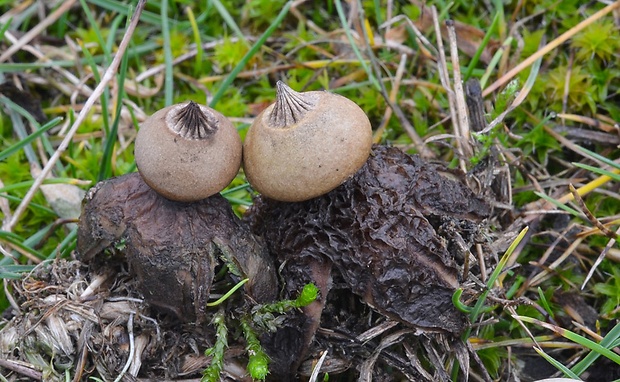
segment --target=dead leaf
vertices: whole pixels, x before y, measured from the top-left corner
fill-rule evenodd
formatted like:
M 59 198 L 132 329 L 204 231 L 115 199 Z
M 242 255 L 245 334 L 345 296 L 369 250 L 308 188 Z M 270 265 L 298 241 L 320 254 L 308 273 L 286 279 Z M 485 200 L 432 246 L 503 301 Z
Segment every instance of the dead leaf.
M 480 46 L 486 32 L 467 24 L 458 21 L 454 21 L 454 26 L 457 38 L 457 45 L 459 49 L 469 57 L 473 57 Z M 424 32 L 434 28 L 431 8 L 416 0 L 411 0 L 412 4 L 420 8 L 421 14 L 419 18 L 414 21 L 414 25 L 420 30 Z M 480 59 L 483 63 L 488 64 L 501 43 L 496 40 L 491 39 L 485 47 L 482 52 Z M 440 26 L 442 38 L 447 41 L 448 32 L 444 21 Z

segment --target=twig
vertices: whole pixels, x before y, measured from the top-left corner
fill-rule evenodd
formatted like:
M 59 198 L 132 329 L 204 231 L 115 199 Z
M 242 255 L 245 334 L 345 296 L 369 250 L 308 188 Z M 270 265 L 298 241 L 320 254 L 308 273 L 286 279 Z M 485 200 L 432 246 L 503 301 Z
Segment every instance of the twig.
M 126 363 L 120 373 L 114 381 L 115 382 L 120 382 L 129 369 L 133 361 L 135 349 L 135 339 L 134 335 L 133 328 L 134 313 L 133 312 L 129 314 L 127 325 L 127 328 L 129 340 L 129 352 Z
M 596 227 L 609 238 L 614 240 L 618 238 L 618 234 L 610 230 L 597 219 L 588 208 L 580 195 L 572 184 L 569 184 L 569 189 L 573 196 L 575 201 L 577 202 L 585 215 L 590 221 Z
M 449 40 L 451 57 L 453 69 L 453 78 L 455 98 L 456 103 L 455 108 L 458 120 L 452 120 L 455 127 L 455 131 L 458 137 L 457 142 L 461 149 L 464 158 L 459 158 L 460 166 L 463 171 L 467 171 L 465 160 L 473 156 L 473 150 L 469 141 L 470 135 L 470 131 L 469 120 L 467 112 L 467 108 L 460 69 L 460 65 L 458 55 L 457 41 L 456 34 L 454 27 L 454 22 L 449 19 L 446 23 Z
M 617 135 L 620 125 L 616 126 L 594 118 L 581 115 L 559 113 L 555 116 L 558 118 L 569 121 L 574 121 L 591 126 L 599 130 L 601 130 L 607 133 L 614 133 Z
M 0 63 L 5 61 L 27 44 L 38 35 L 55 22 L 67 11 L 72 7 L 76 0 L 68 0 L 61 3 L 59 7 L 47 17 L 41 21 L 29 31 L 25 34 L 15 43 L 4 52 L 0 57 Z
M 438 72 L 442 86 L 443 86 L 447 93 L 451 119 L 457 130 L 458 121 L 457 112 L 455 108 L 456 102 L 455 97 L 455 93 L 450 84 L 450 78 L 447 66 L 447 62 L 441 34 L 441 29 L 436 7 L 432 5 L 431 10 L 435 31 L 438 55 L 437 62 Z M 459 161 L 463 154 L 460 142 L 460 135 L 456 132 L 456 139 Z
M 395 103 L 401 83 L 407 61 L 407 55 L 402 53 L 401 59 L 394 78 L 390 92 L 389 97 L 391 102 Z M 379 143 L 382 135 L 386 128 L 393 113 L 393 108 L 386 108 L 383 119 L 380 125 L 376 130 L 374 134 L 373 141 L 375 143 Z
M 440 79 L 442 85 L 446 91 L 449 99 L 450 113 L 453 120 L 456 120 L 456 113 L 453 109 L 454 101 L 453 103 L 454 93 L 450 85 L 449 78 L 449 74 L 447 68 L 447 63 L 445 55 L 445 51 L 443 46 L 443 42 L 441 38 L 441 29 L 439 23 L 436 7 L 431 7 L 435 31 L 437 38 L 437 47 L 438 57 L 437 62 L 438 68 L 438 72 Z
M 310 377 L 309 382 L 317 382 L 320 371 L 321 368 L 327 356 L 328 352 L 328 350 L 324 350 L 321 356 L 317 362 L 314 368 Z
M 570 29 L 535 53 L 533 54 L 500 78 L 483 91 L 483 96 L 488 95 L 496 90 L 508 82 L 519 73 L 540 58 L 559 46 L 578 33 L 612 11 L 620 7 L 620 0 L 618 0 L 595 13 L 574 27 Z
M 16 361 L 0 359 L 0 367 L 2 367 L 13 371 L 17 373 L 37 381 L 42 381 L 42 372 L 34 369 L 30 367 L 26 364 L 19 363 Z
M 51 157 L 15 211 L 8 227 L 10 231 L 17 223 L 45 179 L 49 174 L 61 155 L 68 147 L 73 137 L 95 103 L 103 93 L 105 88 L 110 81 L 114 79 L 117 69 L 120 63 L 139 21 L 140 16 L 146 4 L 146 0 L 139 0 L 129 26 L 118 48 L 116 55 L 102 77 L 101 81 L 87 100 L 76 119 L 58 148 Z
M 434 155 L 432 151 L 426 147 L 424 140 L 419 135 L 396 101 L 393 103 L 381 78 L 381 71 L 367 34 L 366 28 L 362 28 L 364 35 L 363 41 L 365 44 L 366 52 L 370 59 L 370 61 L 374 74 L 379 80 L 373 77 L 375 83 L 389 108 L 391 108 L 398 119 L 401 125 L 412 141 L 421 156 L 425 158 L 432 158 Z M 360 18 L 363 18 L 362 10 L 360 8 Z

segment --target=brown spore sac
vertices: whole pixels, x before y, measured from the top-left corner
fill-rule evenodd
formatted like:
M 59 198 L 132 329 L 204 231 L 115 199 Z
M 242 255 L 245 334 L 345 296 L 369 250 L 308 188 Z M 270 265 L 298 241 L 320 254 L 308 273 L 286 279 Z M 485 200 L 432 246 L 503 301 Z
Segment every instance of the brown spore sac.
M 235 265 L 241 276 L 251 279 L 245 285 L 245 292 L 255 300 L 261 302 L 272 301 L 276 296 L 277 286 L 273 261 L 269 256 L 264 245 L 254 237 L 244 223 L 235 216 L 227 200 L 218 194 L 192 203 L 175 202 L 160 196 L 145 183 L 137 172 L 101 182 L 90 190 L 84 202 L 78 230 L 77 253 L 84 262 L 104 263 L 104 251 L 121 253 L 126 259 L 139 282 L 141 292 L 150 304 L 173 313 L 184 322 L 196 321 L 200 322 L 206 319 L 206 305 L 213 280 L 215 267 L 220 259 L 227 258 L 230 264 Z
M 453 226 L 466 226 L 471 230 L 492 212 L 489 205 L 470 190 L 457 174 L 391 147 L 375 146 L 369 160 L 351 179 L 327 194 L 304 202 L 288 203 L 259 198 L 247 216 L 255 233 L 264 237 L 271 251 L 283 265 L 284 274 L 293 275 L 302 273 L 294 263 L 300 259 L 330 259 L 352 291 L 375 310 L 388 317 L 422 330 L 460 334 L 468 324 L 465 315 L 455 308 L 450 298 L 461 283 L 454 256 L 448 249 L 449 237 L 442 237 L 438 232 L 439 225 L 451 222 Z M 302 283 L 284 278 L 289 287 L 299 288 Z M 465 240 L 471 240 L 473 236 L 470 231 Z

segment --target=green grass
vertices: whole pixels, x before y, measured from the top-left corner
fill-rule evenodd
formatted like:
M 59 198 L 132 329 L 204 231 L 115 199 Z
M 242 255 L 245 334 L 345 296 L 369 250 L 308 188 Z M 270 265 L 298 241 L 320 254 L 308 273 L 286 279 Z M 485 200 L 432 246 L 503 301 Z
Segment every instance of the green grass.
M 41 192 L 28 193 L 41 181 L 30 167 L 43 168 L 57 152 L 47 184 L 69 185 L 75 193 L 107 178 L 134 171 L 133 142 L 139 122 L 165 105 L 190 99 L 207 104 L 233 119 L 243 138 L 250 119 L 275 97 L 274 83 L 282 78 L 297 90 L 328 89 L 355 100 L 367 113 L 374 127 L 385 126 L 375 139 L 469 170 L 493 147 L 509 170 L 512 214 L 524 223 L 510 232 L 495 219 L 492 223 L 493 238 L 510 241 L 527 224 L 531 229 L 499 264 L 489 257 L 485 290 L 470 300 L 457 302 L 474 323 L 466 337 L 479 352 L 492 377 L 506 380 L 512 347 L 529 347 L 567 376 L 583 376 L 601 356 L 617 364 L 618 327 L 616 321 L 620 317 L 619 252 L 615 239 L 620 221 L 618 126 L 620 119 L 620 37 L 610 8 L 599 2 L 540 0 L 513 2 L 427 1 L 436 7 L 441 19 L 454 19 L 462 36 L 459 67 L 454 69 L 447 39 L 443 39 L 449 77 L 458 69 L 464 79 L 481 79 L 485 93 L 487 123 L 497 119 L 495 128 L 476 136 L 473 157 L 458 156 L 459 138 L 450 119 L 451 99 L 441 84 L 436 30 L 418 20 L 423 11 L 413 2 L 395 2 L 389 11 L 384 0 L 363 0 L 352 14 L 349 2 L 335 0 L 294 6 L 292 1 L 186 1 L 148 2 L 114 76 L 83 116 L 83 120 L 61 151 L 56 152 L 118 51 L 137 1 L 82 0 L 38 35 L 30 46 L 42 55 L 37 60 L 31 51 L 21 50 L 0 65 L 0 82 L 18 84 L 27 93 L 0 87 L 0 215 L 4 221 L 0 235 L 3 257 L 0 261 L 0 278 L 15 279 L 44 260 L 70 256 L 77 240 L 72 217 L 59 211 Z M 34 4 L 19 9 L 23 1 L 0 1 L 0 34 L 3 46 L 13 45 L 8 35 L 19 37 L 38 25 L 40 13 Z M 579 294 L 582 302 L 597 313 L 594 327 L 584 330 L 568 307 L 555 300 L 556 292 Z M 252 203 L 252 192 L 241 172 L 223 193 L 240 216 Z M 575 347 L 568 356 L 544 350 L 559 341 Z M 37 122 L 29 113 L 33 104 L 41 106 L 47 120 Z M 573 183 L 584 204 L 577 203 L 568 185 Z M 6 296 L 0 296 L 0 311 L 9 307 Z M 594 23 L 583 21 L 605 8 Z M 405 67 L 399 80 L 396 73 L 402 61 Z M 574 247 L 576 231 L 584 233 Z

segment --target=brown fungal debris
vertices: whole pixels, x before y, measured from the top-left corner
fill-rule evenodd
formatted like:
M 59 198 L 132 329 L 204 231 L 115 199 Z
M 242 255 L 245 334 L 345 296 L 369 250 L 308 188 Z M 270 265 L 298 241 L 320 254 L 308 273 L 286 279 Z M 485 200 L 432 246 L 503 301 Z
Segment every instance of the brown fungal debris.
M 112 250 L 120 246 L 139 282 L 140 289 L 149 303 L 173 313 L 183 321 L 204 321 L 206 306 L 216 266 L 221 259 L 238 278 L 249 278 L 249 282 L 245 284 L 245 292 L 258 302 L 270 301 L 275 298 L 276 292 L 275 268 L 262 243 L 257 240 L 234 214 L 228 202 L 219 194 L 191 203 L 174 202 L 161 196 L 149 187 L 136 172 L 99 183 L 90 190 L 85 200 L 79 225 L 77 251 L 82 260 L 89 262 L 101 261 L 104 250 Z
M 276 200 L 293 202 L 307 200 L 329 192 L 354 174 L 367 160 L 372 142 L 372 132 L 370 122 L 362 109 L 352 101 L 339 95 L 323 91 L 296 92 L 279 80 L 277 84 L 277 101 L 265 109 L 255 120 L 249 129 L 244 142 L 243 153 L 244 170 L 250 184 L 263 195 Z
M 451 244 L 451 237 L 441 235 L 450 226 L 462 231 L 463 239 L 470 246 L 477 239 L 478 224 L 492 213 L 489 205 L 473 193 L 458 176 L 446 176 L 447 170 L 407 154 L 396 148 L 375 146 L 369 160 L 351 179 L 327 194 L 304 202 L 286 203 L 260 197 L 246 216 L 251 223 L 253 231 L 264 238 L 270 250 L 281 264 L 283 279 L 288 282 L 286 290 L 295 290 L 305 283 L 314 279 L 327 287 L 322 290 L 323 305 L 330 286 L 331 276 L 314 272 L 325 262 L 332 263 L 337 276 L 370 307 L 385 316 L 422 331 L 458 336 L 468 324 L 466 316 L 453 305 L 451 298 L 461 281 Z M 307 322 L 317 319 L 315 311 L 313 317 L 299 318 L 283 330 L 301 332 L 299 321 Z M 269 346 L 276 349 L 286 346 L 292 340 L 273 336 Z M 283 363 L 295 368 L 303 357 L 304 352 L 289 356 Z M 315 333 L 297 333 L 298 337 L 311 336 Z

